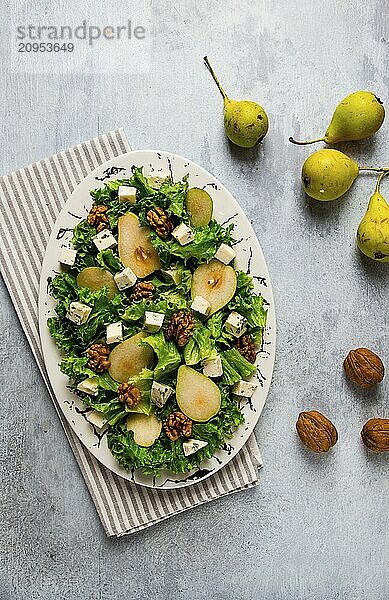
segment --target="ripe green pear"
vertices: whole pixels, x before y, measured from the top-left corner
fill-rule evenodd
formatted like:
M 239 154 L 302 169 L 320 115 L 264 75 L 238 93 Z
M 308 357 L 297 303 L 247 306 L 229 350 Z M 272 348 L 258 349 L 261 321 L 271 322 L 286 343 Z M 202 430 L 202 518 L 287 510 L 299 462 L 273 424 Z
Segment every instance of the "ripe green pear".
M 370 258 L 379 262 L 389 263 L 389 205 L 380 192 L 380 185 L 382 178 L 388 173 L 386 172 L 379 177 L 375 191 L 371 197 L 369 203 L 367 210 L 359 225 L 357 232 L 357 245 L 361 252 Z
M 329 201 L 334 200 L 340 197 L 348 191 L 357 177 L 359 172 L 358 164 L 353 160 L 343 153 L 333 149 L 321 149 L 310 155 L 305 161 L 302 168 L 302 181 L 305 192 L 312 198 L 323 201 Z
M 373 135 L 380 129 L 385 117 L 385 110 L 381 101 L 376 95 L 368 91 L 357 91 L 344 98 L 336 108 L 333 115 L 324 137 L 307 141 L 296 141 L 293 137 L 289 138 L 290 142 L 300 145 L 312 144 L 316 142 L 323 141 L 329 144 L 334 144 L 345 141 L 353 141 L 365 139 Z
M 224 104 L 224 126 L 228 139 L 239 147 L 247 148 L 251 148 L 263 140 L 268 130 L 269 124 L 267 115 L 262 106 L 255 102 L 248 100 L 232 100 L 228 98 L 224 90 L 221 86 L 209 62 L 207 57 L 203 58 L 223 98 Z

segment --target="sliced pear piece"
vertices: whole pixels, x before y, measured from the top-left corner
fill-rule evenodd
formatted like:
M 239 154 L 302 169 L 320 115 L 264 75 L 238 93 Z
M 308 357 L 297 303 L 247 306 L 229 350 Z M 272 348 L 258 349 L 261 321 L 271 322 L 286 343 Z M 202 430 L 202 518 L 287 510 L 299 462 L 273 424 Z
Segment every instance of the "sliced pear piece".
M 176 394 L 177 403 L 181 411 L 188 417 L 194 421 L 201 422 L 205 422 L 209 420 L 219 412 L 221 404 L 221 394 L 217 385 L 207 377 L 188 366 L 183 365 L 178 368 Z
M 237 281 L 235 270 L 231 266 L 225 265 L 217 260 L 213 259 L 209 263 L 205 263 L 199 266 L 193 273 L 191 291 L 192 301 L 197 296 L 201 296 L 207 300 L 211 306 L 209 316 L 226 305 L 233 297 L 236 289 Z
M 156 270 L 161 268 L 161 263 L 158 254 L 152 245 L 150 237 L 150 231 L 145 227 L 140 225 L 138 217 L 134 214 L 130 212 L 119 217 L 118 224 L 118 253 L 124 267 L 130 267 L 138 278 L 143 278 L 151 274 Z
M 108 287 L 108 296 L 111 300 L 119 291 L 117 287 L 112 274 L 108 271 L 99 267 L 87 267 L 80 272 L 77 277 L 77 284 L 80 288 L 83 287 L 90 289 L 92 291 L 96 291 L 101 289 L 104 287 Z
M 190 224 L 194 227 L 207 226 L 212 218 L 213 208 L 213 202 L 209 193 L 202 189 L 194 187 L 187 191 L 185 204 L 186 208 L 190 215 Z
M 126 426 L 128 431 L 133 431 L 135 443 L 143 447 L 150 447 L 160 435 L 162 428 L 162 422 L 153 414 L 148 415 L 132 413 L 127 417 Z
M 126 383 L 130 377 L 138 374 L 144 367 L 150 367 L 153 361 L 153 351 L 149 345 L 139 346 L 141 340 L 148 335 L 144 332 L 140 332 L 115 346 L 108 357 L 111 364 L 109 369 L 109 373 L 114 380 L 121 383 Z

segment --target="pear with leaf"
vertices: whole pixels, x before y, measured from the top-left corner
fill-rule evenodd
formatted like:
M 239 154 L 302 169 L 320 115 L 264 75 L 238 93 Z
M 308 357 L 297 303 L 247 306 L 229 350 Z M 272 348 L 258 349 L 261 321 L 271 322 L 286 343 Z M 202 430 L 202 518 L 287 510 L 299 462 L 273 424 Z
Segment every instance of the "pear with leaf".
M 224 104 L 224 126 L 227 136 L 231 142 L 240 147 L 247 148 L 251 148 L 263 140 L 268 130 L 269 124 L 267 115 L 263 107 L 254 101 L 246 100 L 234 100 L 229 98 L 220 84 L 207 57 L 204 57 L 204 61 L 214 80 L 223 98 Z
M 358 91 L 350 94 L 342 100 L 336 108 L 326 132 L 323 137 L 318 138 L 306 141 L 298 141 L 290 136 L 289 141 L 298 145 L 305 145 L 323 141 L 328 144 L 335 144 L 340 142 L 361 140 L 372 136 L 380 129 L 385 117 L 385 111 L 381 100 L 373 93 L 369 91 Z
M 380 191 L 381 180 L 389 173 L 389 168 L 379 176 L 375 190 L 370 199 L 367 210 L 357 230 L 357 245 L 361 252 L 370 258 L 376 261 L 385 263 L 389 263 L 389 204 L 382 195 Z

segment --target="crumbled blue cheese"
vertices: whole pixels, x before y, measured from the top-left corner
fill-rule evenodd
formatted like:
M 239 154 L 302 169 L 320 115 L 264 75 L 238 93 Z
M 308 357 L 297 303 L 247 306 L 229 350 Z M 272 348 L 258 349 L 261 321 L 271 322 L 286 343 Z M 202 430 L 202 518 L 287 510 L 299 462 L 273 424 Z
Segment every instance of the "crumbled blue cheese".
M 97 249 L 100 251 L 112 248 L 117 245 L 117 241 L 113 235 L 108 229 L 104 229 L 95 236 L 92 239 Z
M 172 395 L 174 393 L 174 389 L 167 385 L 159 383 L 160 382 L 153 381 L 151 389 L 151 399 L 154 404 L 161 408 Z
M 203 374 L 208 377 L 213 378 L 219 377 L 223 375 L 223 369 L 221 357 L 222 356 L 218 355 L 216 357 L 203 361 Z
M 95 377 L 90 377 L 80 382 L 77 386 L 77 390 L 78 390 L 89 395 L 96 396 L 98 392 L 98 387 L 97 378 Z
M 107 325 L 106 330 L 106 343 L 109 345 L 115 343 L 117 343 L 123 340 L 123 326 L 121 321 Z
M 148 182 L 150 186 L 154 189 L 159 189 L 164 182 L 169 178 L 169 174 L 165 173 L 166 172 L 163 172 L 159 173 L 152 173 L 148 178 Z
M 232 393 L 238 396 L 247 398 L 251 398 L 257 388 L 257 385 L 251 382 L 245 381 L 246 380 L 241 380 L 239 381 L 233 385 L 232 389 Z
M 191 309 L 200 316 L 204 317 L 208 316 L 210 311 L 211 307 L 210 303 L 204 298 L 201 296 L 195 296 L 195 297 L 191 305 Z
M 225 322 L 224 326 L 227 332 L 238 338 L 242 336 L 246 332 L 247 328 L 247 320 L 242 315 L 235 311 L 232 311 Z
M 182 279 L 182 275 L 180 271 L 176 268 L 173 267 L 169 269 L 161 269 L 160 272 L 163 279 L 169 282 L 171 282 L 177 285 L 181 283 Z
M 92 307 L 76 301 L 70 303 L 69 310 L 67 314 L 67 318 L 74 323 L 78 325 L 84 324 L 87 320 L 92 311 Z
M 66 247 L 62 247 L 60 251 L 59 258 L 59 262 L 63 265 L 69 266 L 73 266 L 75 262 L 76 258 L 77 252 L 74 248 Z
M 137 282 L 137 277 L 130 267 L 126 267 L 125 269 L 119 272 L 114 275 L 114 280 L 119 290 L 121 291 L 133 286 Z
M 136 194 L 137 190 L 135 187 L 129 186 L 119 186 L 118 191 L 118 196 L 119 202 L 127 202 L 131 205 L 134 205 L 136 202 Z
M 147 332 L 153 333 L 159 331 L 162 326 L 166 314 L 157 312 L 146 311 L 144 321 L 144 330 L 149 331 Z
M 195 453 L 202 448 L 208 445 L 208 443 L 202 440 L 193 439 L 189 439 L 185 442 L 183 442 L 183 450 L 184 454 L 186 457 L 191 455 Z
M 235 250 L 226 244 L 222 243 L 218 249 L 216 253 L 214 258 L 215 258 L 224 264 L 227 265 L 236 257 L 236 253 Z
M 92 410 L 85 415 L 88 422 L 95 426 L 96 428 L 101 429 L 106 425 L 107 421 L 107 420 L 103 413 L 100 412 L 95 410 Z
M 194 232 L 184 223 L 179 224 L 172 232 L 172 236 L 179 242 L 179 244 L 183 246 L 186 245 L 194 240 Z

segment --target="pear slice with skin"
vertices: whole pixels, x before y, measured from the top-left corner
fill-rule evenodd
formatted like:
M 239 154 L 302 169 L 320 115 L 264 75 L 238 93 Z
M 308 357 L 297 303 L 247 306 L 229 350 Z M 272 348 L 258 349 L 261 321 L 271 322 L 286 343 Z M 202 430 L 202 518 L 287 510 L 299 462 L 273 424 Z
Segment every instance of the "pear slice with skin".
M 188 366 L 183 365 L 178 368 L 176 394 L 177 403 L 181 411 L 188 417 L 194 421 L 199 422 L 205 422 L 209 420 L 219 412 L 221 405 L 221 394 L 219 388 L 212 380 Z
M 77 276 L 77 284 L 79 288 L 85 287 L 92 291 L 96 291 L 106 287 L 108 288 L 108 296 L 111 300 L 119 291 L 117 287 L 112 274 L 108 271 L 99 267 L 87 267 L 80 272 Z
M 210 220 L 212 219 L 213 207 L 213 202 L 209 193 L 202 189 L 194 187 L 187 191 L 185 203 L 186 208 L 190 215 L 190 224 L 194 227 L 203 227 L 209 224 Z
M 132 413 L 128 417 L 126 421 L 126 426 L 128 431 L 133 431 L 134 435 L 134 440 L 136 444 L 142 447 L 150 447 L 161 434 L 162 426 L 162 422 L 153 414 L 148 415 Z
M 161 268 L 161 263 L 158 254 L 152 244 L 150 237 L 150 232 L 147 227 L 141 226 L 138 217 L 134 214 L 129 212 L 119 217 L 118 224 L 118 253 L 124 267 L 130 267 L 137 277 L 142 279 Z
M 370 199 L 367 210 L 359 225 L 357 232 L 357 244 L 360 251 L 368 257 L 378 262 L 389 263 L 389 205 L 380 192 L 380 186 L 382 179 L 388 174 L 387 170 L 380 175 L 374 192 Z
M 141 340 L 148 336 L 146 332 L 140 332 L 115 346 L 108 357 L 111 364 L 109 368 L 109 373 L 114 380 L 121 383 L 127 383 L 129 378 L 139 373 L 143 368 L 152 366 L 154 356 L 153 351 L 149 345 L 140 345 Z
M 231 300 L 234 295 L 236 290 L 237 280 L 235 271 L 233 267 L 226 265 L 213 258 L 209 263 L 205 263 L 199 266 L 194 272 L 192 278 L 191 293 L 192 301 L 197 296 L 201 296 L 209 302 L 210 306 L 209 316 L 226 305 Z

